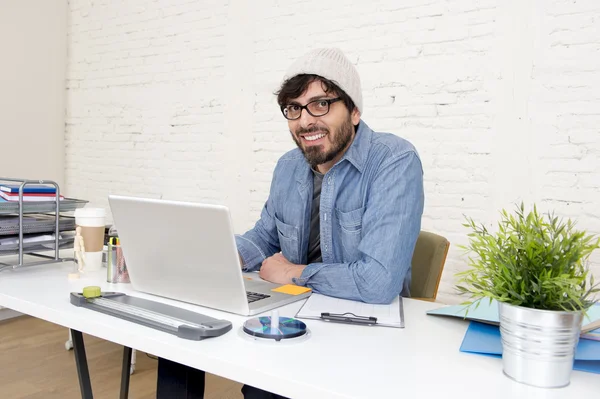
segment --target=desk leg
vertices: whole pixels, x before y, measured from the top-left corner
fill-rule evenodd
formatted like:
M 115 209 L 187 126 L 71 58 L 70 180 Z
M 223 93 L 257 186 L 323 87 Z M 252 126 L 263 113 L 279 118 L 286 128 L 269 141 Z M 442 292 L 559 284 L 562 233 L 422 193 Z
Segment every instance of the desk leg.
M 79 381 L 82 399 L 93 399 L 92 389 L 86 356 L 83 337 L 82 332 L 75 330 L 71 330 L 75 358 Z
M 124 347 L 122 368 L 121 381 L 121 388 L 120 399 L 127 399 L 128 395 L 130 376 L 131 361 L 132 353 L 132 349 L 128 347 Z

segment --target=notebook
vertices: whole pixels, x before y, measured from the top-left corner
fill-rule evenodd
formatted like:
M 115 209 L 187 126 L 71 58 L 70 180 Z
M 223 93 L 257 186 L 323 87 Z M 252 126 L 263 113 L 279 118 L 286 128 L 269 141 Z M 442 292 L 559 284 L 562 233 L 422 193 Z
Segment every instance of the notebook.
M 24 193 L 22 197 L 24 202 L 32 202 L 55 201 L 56 199 L 56 193 Z M 0 197 L 5 200 L 11 202 L 19 202 L 19 193 L 11 193 L 0 191 Z M 59 198 L 60 200 L 64 200 L 64 196 L 60 195 Z
M 23 193 L 55 193 L 57 189 L 53 186 L 34 184 L 28 184 L 23 187 Z M 0 191 L 10 193 L 18 193 L 19 191 L 20 184 L 0 184 Z
M 399 296 L 394 299 L 391 304 L 370 304 L 362 302 L 332 297 L 321 294 L 313 293 L 296 315 L 298 319 L 317 319 L 326 321 L 346 323 L 350 324 L 382 326 L 404 328 L 404 316 L 402 298 Z
M 477 307 L 475 303 L 469 307 L 466 305 L 457 305 L 445 306 L 440 308 L 427 311 L 426 313 L 430 315 L 445 316 L 463 318 L 474 321 L 495 325 L 499 324 L 498 302 L 494 300 L 490 301 L 486 299 L 481 299 Z M 594 325 L 600 320 L 600 302 L 589 309 L 582 323 L 582 338 L 599 339 L 600 328 Z

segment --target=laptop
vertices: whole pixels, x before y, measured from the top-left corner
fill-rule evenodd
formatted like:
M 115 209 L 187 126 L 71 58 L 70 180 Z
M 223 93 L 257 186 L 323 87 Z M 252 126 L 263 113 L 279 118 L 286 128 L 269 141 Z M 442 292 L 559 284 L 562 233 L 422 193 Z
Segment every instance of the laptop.
M 257 273 L 251 273 L 252 279 L 245 277 L 240 264 L 229 211 L 226 206 L 112 195 L 108 196 L 110 207 L 126 261 L 132 288 L 138 291 L 246 316 L 264 312 L 308 297 L 310 292 L 294 295 L 271 291 L 281 285 L 261 280 Z

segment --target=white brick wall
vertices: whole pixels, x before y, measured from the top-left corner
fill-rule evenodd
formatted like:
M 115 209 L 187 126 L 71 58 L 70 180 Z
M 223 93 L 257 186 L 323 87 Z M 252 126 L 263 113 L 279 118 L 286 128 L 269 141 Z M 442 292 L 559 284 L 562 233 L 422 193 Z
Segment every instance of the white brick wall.
M 600 34 L 593 23 L 600 17 L 597 1 L 549 1 L 453 0 L 306 1 L 293 3 L 277 1 L 145 1 L 70 1 L 66 174 L 68 195 L 89 199 L 91 204 L 108 207 L 106 196 L 111 193 L 222 203 L 230 206 L 237 232 L 252 227 L 266 199 L 273 168 L 279 156 L 294 146 L 273 97 L 284 71 L 296 56 L 316 46 L 336 46 L 343 49 L 361 72 L 365 108 L 363 118 L 375 130 L 392 132 L 413 141 L 421 154 L 425 170 L 426 200 L 423 228 L 445 235 L 453 242 L 439 293 L 440 300 L 454 303 L 453 274 L 466 264 L 457 245 L 466 244 L 463 213 L 487 224 L 495 224 L 499 210 L 522 200 L 579 220 L 579 226 L 599 234 L 598 198 L 600 163 Z M 592 259 L 596 275 L 600 278 L 600 251 Z

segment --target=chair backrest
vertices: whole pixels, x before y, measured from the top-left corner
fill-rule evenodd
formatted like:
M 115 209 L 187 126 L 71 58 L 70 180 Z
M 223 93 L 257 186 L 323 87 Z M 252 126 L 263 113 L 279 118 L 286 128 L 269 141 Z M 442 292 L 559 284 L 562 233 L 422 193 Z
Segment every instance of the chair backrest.
M 447 255 L 450 243 L 445 237 L 426 231 L 421 231 L 416 243 L 412 259 L 412 275 L 410 291 L 411 297 L 435 300 Z

